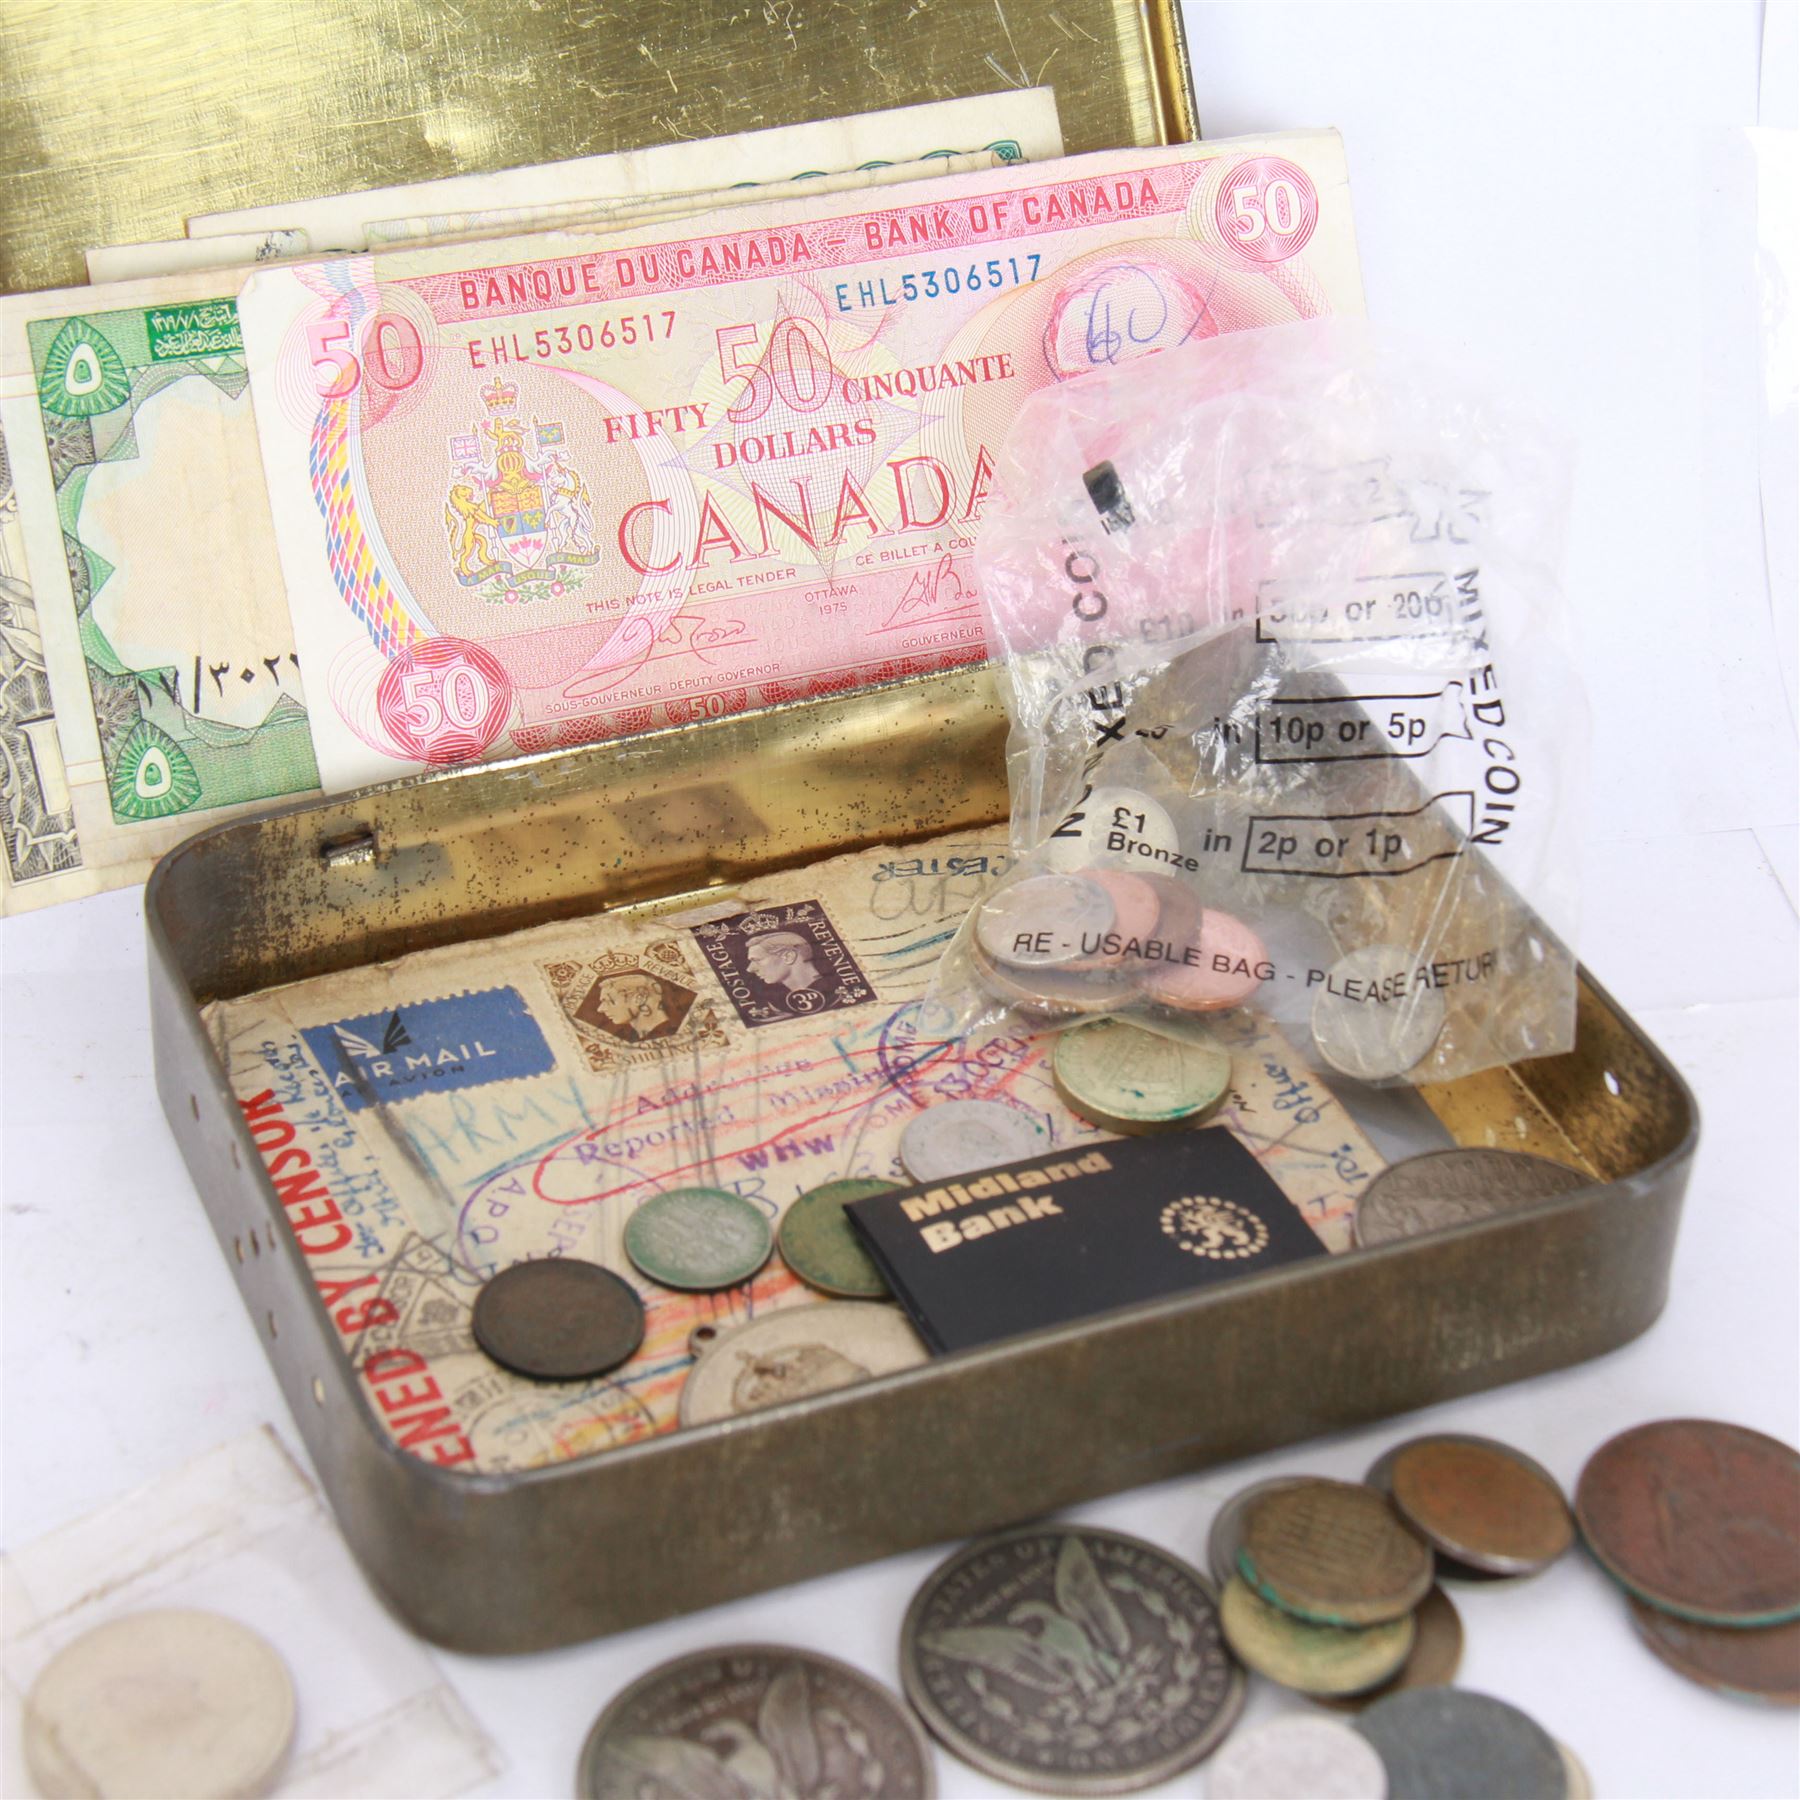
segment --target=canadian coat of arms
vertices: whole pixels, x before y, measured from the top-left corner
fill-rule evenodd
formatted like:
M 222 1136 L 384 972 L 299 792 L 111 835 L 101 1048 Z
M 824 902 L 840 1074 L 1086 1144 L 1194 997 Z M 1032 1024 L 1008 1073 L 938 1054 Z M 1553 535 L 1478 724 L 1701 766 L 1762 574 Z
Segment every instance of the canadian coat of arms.
M 445 519 L 454 574 L 461 585 L 483 589 L 485 599 L 512 604 L 556 596 L 582 585 L 585 570 L 598 560 L 592 498 L 585 479 L 567 456 L 562 422 L 533 419 L 528 429 L 514 411 L 519 389 L 498 379 L 479 390 L 488 416 L 449 440 L 451 479 L 446 496 Z

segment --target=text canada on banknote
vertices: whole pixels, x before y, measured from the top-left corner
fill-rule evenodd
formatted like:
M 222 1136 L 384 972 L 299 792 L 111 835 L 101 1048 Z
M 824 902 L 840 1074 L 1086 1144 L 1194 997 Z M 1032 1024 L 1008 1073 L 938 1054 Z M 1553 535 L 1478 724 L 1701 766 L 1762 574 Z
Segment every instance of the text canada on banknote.
M 844 194 L 594 237 L 572 232 L 260 270 L 240 305 L 264 461 L 323 783 L 336 789 L 483 755 L 539 752 L 979 660 L 986 653 L 969 556 L 999 446 L 1023 399 L 1042 385 L 1221 332 L 1362 307 L 1347 181 L 1338 135 L 1318 132 L 1084 157 L 934 182 L 929 197 Z
M 306 250 L 313 238 L 297 226 L 94 253 L 138 274 L 135 279 L 0 299 L 0 681 L 0 914 L 143 880 L 156 859 L 203 824 L 319 786 L 311 734 L 257 444 L 235 303 L 253 263 Z M 427 200 L 486 208 L 523 196 L 560 214 L 582 208 L 582 228 L 602 232 L 628 211 L 642 226 L 772 193 L 893 184 L 1062 152 L 1053 95 L 1038 89 L 949 101 L 300 204 L 298 211 L 320 227 Z M 454 234 L 515 235 L 536 223 L 482 231 L 486 215 L 444 213 L 422 223 Z M 699 179 L 727 185 L 725 192 L 673 193 Z

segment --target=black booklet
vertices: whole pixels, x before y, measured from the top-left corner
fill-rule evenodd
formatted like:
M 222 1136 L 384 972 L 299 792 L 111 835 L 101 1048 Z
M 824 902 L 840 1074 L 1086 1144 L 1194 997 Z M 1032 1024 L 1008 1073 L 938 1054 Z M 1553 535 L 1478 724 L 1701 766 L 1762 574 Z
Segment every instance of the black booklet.
M 1147 1299 L 1186 1291 L 1327 1252 L 1323 1245 L 1254 1156 L 1229 1130 L 1218 1128 L 1125 1140 L 1040 1156 L 954 1181 L 902 1190 L 854 1202 L 847 1213 L 927 1344 L 937 1351 L 958 1350 Z

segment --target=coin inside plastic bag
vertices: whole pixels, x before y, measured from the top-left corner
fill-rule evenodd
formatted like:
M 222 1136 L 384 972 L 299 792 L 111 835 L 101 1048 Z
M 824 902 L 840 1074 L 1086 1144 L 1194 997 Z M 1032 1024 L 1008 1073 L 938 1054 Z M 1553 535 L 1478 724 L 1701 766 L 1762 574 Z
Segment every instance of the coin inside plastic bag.
M 1097 941 L 1114 928 L 1115 910 L 1104 888 L 1079 874 L 1031 875 L 1003 886 L 979 904 L 974 938 L 988 957 L 1005 967 L 1019 970 L 1062 969 L 1096 953 Z
M 1415 959 L 1406 951 L 1391 945 L 1373 945 L 1354 950 L 1333 965 L 1314 997 L 1311 1032 L 1321 1057 L 1328 1065 L 1353 1078 L 1374 1082 L 1400 1077 L 1424 1059 L 1437 1039 L 1445 1019 L 1445 1002 L 1437 989 L 1406 984 L 1401 977 Z

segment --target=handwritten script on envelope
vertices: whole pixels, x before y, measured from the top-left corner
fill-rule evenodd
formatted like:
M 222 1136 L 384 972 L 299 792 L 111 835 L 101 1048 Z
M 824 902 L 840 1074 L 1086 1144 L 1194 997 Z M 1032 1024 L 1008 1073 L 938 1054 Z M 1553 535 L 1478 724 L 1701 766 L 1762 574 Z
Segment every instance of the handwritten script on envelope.
M 210 1007 L 209 1026 L 297 1247 L 386 1428 L 407 1451 L 450 1468 L 507 1472 L 589 1454 L 674 1428 L 692 1329 L 816 1301 L 776 1257 L 748 1284 L 721 1294 L 676 1294 L 639 1275 L 623 1252 L 623 1227 L 637 1204 L 675 1185 L 717 1185 L 745 1197 L 775 1221 L 803 1191 L 850 1175 L 901 1181 L 899 1133 L 923 1109 L 948 1099 L 991 1098 L 1031 1110 L 1058 1149 L 1110 1141 L 1069 1113 L 1053 1091 L 1049 1034 L 1005 1032 L 960 1042 L 944 1035 L 921 1001 L 939 953 L 963 914 L 1008 863 L 1003 835 L 866 851 L 745 884 L 727 905 L 639 919 L 617 912 L 318 978 Z M 1346 1248 L 1356 1195 L 1382 1164 L 1366 1138 L 1273 1028 L 1246 1014 L 1229 1026 L 1235 1088 L 1213 1123 L 1231 1128 L 1328 1248 Z M 482 1283 L 516 1261 L 560 1255 L 597 1260 L 635 1284 L 647 1309 L 647 1333 L 636 1357 L 604 1379 L 563 1384 L 530 1383 L 491 1363 L 473 1344 L 469 1313 Z

